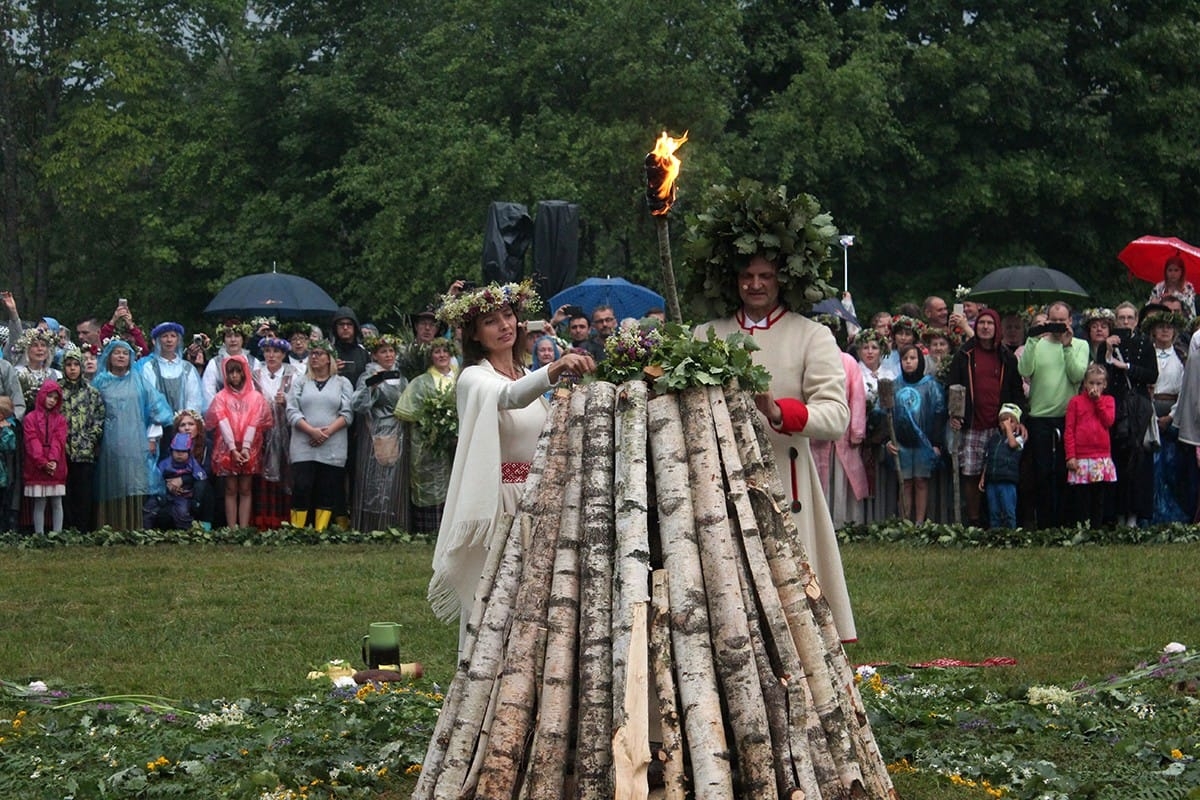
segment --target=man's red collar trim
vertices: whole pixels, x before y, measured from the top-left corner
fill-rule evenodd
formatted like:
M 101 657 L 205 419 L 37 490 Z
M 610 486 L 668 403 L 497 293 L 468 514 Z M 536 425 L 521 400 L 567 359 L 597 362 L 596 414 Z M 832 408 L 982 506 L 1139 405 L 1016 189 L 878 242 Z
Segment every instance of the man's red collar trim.
M 752 333 L 757 329 L 769 329 L 785 315 L 786 309 L 783 305 L 778 305 L 769 313 L 765 319 L 761 321 L 762 324 L 751 322 L 746 315 L 744 309 L 739 309 L 736 314 L 735 318 L 740 328 L 744 331 Z

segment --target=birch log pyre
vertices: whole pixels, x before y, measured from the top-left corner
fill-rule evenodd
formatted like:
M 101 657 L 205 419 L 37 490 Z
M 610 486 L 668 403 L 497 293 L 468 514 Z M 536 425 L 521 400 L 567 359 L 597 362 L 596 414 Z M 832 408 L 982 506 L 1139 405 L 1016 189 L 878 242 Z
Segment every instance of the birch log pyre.
M 687 391 L 681 416 L 679 395 L 660 395 L 642 405 L 640 388 L 623 389 L 618 411 L 612 384 L 595 384 L 575 391 L 568 410 L 557 407 L 541 439 L 517 518 L 499 533 L 479 590 L 458 673 L 452 684 L 414 798 L 645 797 L 646 649 L 657 680 L 667 798 L 718 798 L 779 796 L 792 800 L 848 798 L 893 799 L 895 795 L 863 710 L 832 616 L 808 564 L 784 500 L 760 418 L 746 393 L 713 388 Z M 664 568 L 656 571 L 648 645 L 646 577 L 653 541 L 646 538 L 649 476 L 644 474 L 648 441 Z M 732 770 L 726 730 L 736 746 L 736 771 Z M 569 750 L 573 719 L 575 753 Z

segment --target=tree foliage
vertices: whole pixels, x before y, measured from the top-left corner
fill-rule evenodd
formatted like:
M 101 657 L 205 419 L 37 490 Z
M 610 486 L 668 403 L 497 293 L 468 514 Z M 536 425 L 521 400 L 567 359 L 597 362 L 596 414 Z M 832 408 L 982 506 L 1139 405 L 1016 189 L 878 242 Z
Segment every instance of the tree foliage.
M 1200 240 L 1200 151 L 1194 145 L 1200 101 L 1190 53 L 1200 33 L 1200 0 L 1026 4 L 997 0 L 965 9 L 958 3 L 847 2 L 578 0 L 571 3 L 465 0 L 455 4 L 271 0 L 247 4 L 221 0 L 6 1 L 0 4 L 5 33 L 0 53 L 0 268 L 26 316 L 108 314 L 115 296 L 129 296 L 137 311 L 196 324 L 211 294 L 234 277 L 275 268 L 312 278 L 365 317 L 388 320 L 424 305 L 455 276 L 479 277 L 484 215 L 490 201 L 569 200 L 582 209 L 580 276 L 613 274 L 659 287 L 656 235 L 643 200 L 642 158 L 660 131 L 689 132 L 673 236 L 679 246 L 684 215 L 703 209 L 707 187 L 747 177 L 813 194 L 857 243 L 849 253 L 851 287 L 862 311 L 971 283 L 995 266 L 1039 262 L 1067 271 L 1092 291 L 1094 302 L 1141 299 L 1148 287 L 1127 281 L 1115 255 L 1125 242 L 1150 232 Z

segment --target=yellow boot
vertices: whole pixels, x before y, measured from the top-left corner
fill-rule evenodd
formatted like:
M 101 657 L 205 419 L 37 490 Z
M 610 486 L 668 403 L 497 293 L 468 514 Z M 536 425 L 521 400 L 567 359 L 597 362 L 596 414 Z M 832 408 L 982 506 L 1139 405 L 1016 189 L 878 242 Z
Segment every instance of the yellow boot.
M 315 518 L 314 522 L 315 530 L 319 532 L 325 530 L 329 525 L 332 515 L 332 511 L 329 509 L 317 509 L 315 512 Z
M 303 528 L 306 526 L 307 518 L 307 511 L 292 510 L 290 513 L 290 526 L 294 528 Z

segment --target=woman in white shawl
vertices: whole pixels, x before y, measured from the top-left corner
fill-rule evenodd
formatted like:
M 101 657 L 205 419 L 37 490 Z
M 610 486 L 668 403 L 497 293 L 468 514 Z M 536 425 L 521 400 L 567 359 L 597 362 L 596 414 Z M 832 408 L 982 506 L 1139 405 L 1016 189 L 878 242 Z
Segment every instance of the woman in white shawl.
M 594 372 L 595 364 L 591 356 L 572 352 L 531 373 L 522 366 L 525 333 L 517 318 L 539 302 L 531 283 L 492 285 L 446 297 L 438 313 L 439 320 L 462 330 L 463 369 L 456 385 L 459 434 L 444 512 L 433 559 L 433 573 L 428 596 L 435 615 L 448 622 L 460 616 L 460 648 L 489 545 L 498 534 L 496 521 L 503 512 L 515 512 L 549 406 L 543 395 L 566 372 L 577 374 Z

